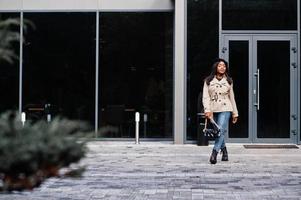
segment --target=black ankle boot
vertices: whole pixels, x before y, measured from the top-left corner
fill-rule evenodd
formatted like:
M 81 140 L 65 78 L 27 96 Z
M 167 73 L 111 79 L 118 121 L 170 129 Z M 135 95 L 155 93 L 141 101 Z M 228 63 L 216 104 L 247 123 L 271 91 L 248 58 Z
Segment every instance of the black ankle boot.
M 228 161 L 228 155 L 227 148 L 225 147 L 221 149 L 222 157 L 221 161 Z
M 212 164 L 216 164 L 217 160 L 216 158 L 218 153 L 214 148 L 212 151 L 212 153 L 210 157 L 210 163 Z

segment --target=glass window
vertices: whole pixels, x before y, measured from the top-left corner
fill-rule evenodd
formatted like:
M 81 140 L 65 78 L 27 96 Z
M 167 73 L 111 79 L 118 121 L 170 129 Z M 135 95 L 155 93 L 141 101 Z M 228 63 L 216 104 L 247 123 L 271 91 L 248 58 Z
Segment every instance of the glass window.
M 222 20 L 223 30 L 297 30 L 297 0 L 223 0 L 222 3 Z
M 31 20 L 35 25 L 36 29 L 30 29 L 24 45 L 23 106 L 23 110 L 27 112 L 27 116 L 33 120 L 43 118 L 49 111 L 52 116 L 59 114 L 72 119 L 84 120 L 94 124 L 95 106 L 95 51 L 96 47 L 95 42 L 96 30 L 95 32 L 96 17 L 96 13 L 24 13 L 24 18 Z
M 193 140 L 197 139 L 197 134 L 200 134 L 199 130 L 197 113 L 201 112 L 202 108 L 202 96 L 203 82 L 204 78 L 210 74 L 212 64 L 218 56 L 218 45 L 219 33 L 218 29 L 219 13 L 219 5 L 218 0 L 203 0 L 205 1 L 188 0 L 188 33 L 187 66 L 187 140 Z
M 173 13 L 151 13 L 101 13 L 100 18 L 100 65 L 99 63 L 100 75 L 99 89 L 100 99 L 99 105 L 100 111 L 100 121 L 99 125 L 102 127 L 109 127 L 106 132 L 100 133 L 101 137 L 119 137 L 130 138 L 135 136 L 135 112 L 140 112 L 140 137 L 145 138 L 172 138 L 173 94 Z
M 1 96 L 0 111 L 1 113 L 7 110 L 18 110 L 19 92 L 19 61 L 16 57 L 11 64 L 10 62 L 9 62 L 5 59 L 0 59 L 0 90 Z M 7 19 L 12 18 L 19 20 L 21 14 L 17 13 L 0 13 L 0 22 L 2 22 Z M 19 57 L 19 45 L 20 47 L 19 41 L 17 41 L 10 43 L 12 48 L 10 49 L 14 51 L 15 56 Z M 9 26 L 9 30 L 15 32 L 19 33 L 20 27 L 19 25 Z M 1 28 L 0 32 L 1 31 L 0 35 L 4 34 L 5 30 Z M 4 40 L 1 36 L 0 43 L 3 44 Z M 5 57 L 2 53 L 1 58 Z M 1 46 L 0 46 L 1 49 L 3 47 Z

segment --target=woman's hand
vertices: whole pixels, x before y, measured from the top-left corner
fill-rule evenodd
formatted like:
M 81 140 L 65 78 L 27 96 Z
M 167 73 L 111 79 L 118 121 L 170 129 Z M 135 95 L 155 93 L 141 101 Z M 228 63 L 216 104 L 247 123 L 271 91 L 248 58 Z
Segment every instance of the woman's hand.
M 235 124 L 237 122 L 238 118 L 239 117 L 236 117 L 232 116 L 232 123 Z
M 208 119 L 212 119 L 213 117 L 213 112 L 205 112 L 205 117 Z

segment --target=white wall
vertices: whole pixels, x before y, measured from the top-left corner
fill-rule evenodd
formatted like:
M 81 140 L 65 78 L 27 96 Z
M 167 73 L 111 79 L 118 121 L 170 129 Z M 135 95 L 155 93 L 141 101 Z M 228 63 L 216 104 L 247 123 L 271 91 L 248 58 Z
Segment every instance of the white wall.
M 69 11 L 78 10 L 98 10 L 103 11 L 126 10 L 134 11 L 137 10 L 174 10 L 174 4 L 172 0 L 0 0 L 0 11 L 17 11 L 21 10 L 26 11 L 66 11 L 71 10 Z
M 20 0 L 0 0 L 0 11 L 4 11 L 19 10 L 22 8 L 22 1 Z

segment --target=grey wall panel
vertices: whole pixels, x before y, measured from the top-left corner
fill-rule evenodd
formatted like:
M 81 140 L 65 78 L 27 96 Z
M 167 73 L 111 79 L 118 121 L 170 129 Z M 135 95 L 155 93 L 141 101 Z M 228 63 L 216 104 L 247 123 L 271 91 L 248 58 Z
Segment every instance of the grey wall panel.
M 22 7 L 22 0 L 0 0 L 0 12 L 3 11 L 13 11 L 20 10 Z
M 187 41 L 186 34 L 186 27 L 187 23 L 186 19 L 187 15 L 187 0 L 176 0 L 175 9 L 175 45 L 174 49 L 175 53 L 174 79 L 174 144 L 183 144 L 185 140 L 186 134 L 186 75 L 186 54 L 187 50 L 186 45 Z
M 89 10 L 111 11 L 115 11 L 130 10 L 128 11 L 151 10 L 161 11 L 168 10 L 174 10 L 174 4 L 172 0 L 0 0 L 0 11 L 16 11 L 20 10 L 29 11 L 56 11 Z
M 99 0 L 100 9 L 103 10 L 123 10 L 121 9 L 134 10 L 172 10 L 174 7 L 173 3 L 174 4 L 172 0 Z
M 98 0 L 41 0 L 23 0 L 23 10 L 36 11 L 59 10 L 94 10 L 98 9 Z

